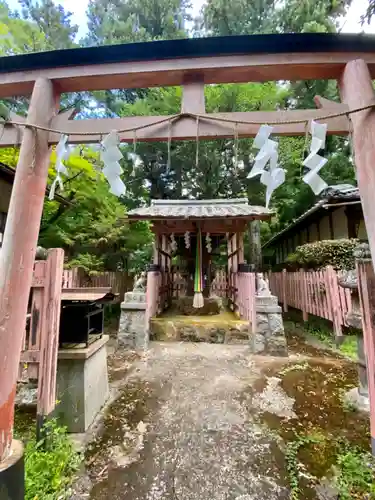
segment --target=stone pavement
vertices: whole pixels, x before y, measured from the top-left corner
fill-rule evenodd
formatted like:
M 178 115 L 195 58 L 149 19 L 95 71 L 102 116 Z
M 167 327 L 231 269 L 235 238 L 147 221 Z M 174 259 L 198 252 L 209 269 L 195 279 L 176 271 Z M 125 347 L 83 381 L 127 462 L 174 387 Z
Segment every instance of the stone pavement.
M 150 348 L 136 364 L 127 382 L 127 387 L 137 388 L 126 390 L 106 418 L 104 436 L 91 453 L 104 455 L 102 461 L 91 460 L 91 477 L 96 482 L 89 497 L 84 495 L 78 498 L 125 500 L 266 500 L 287 499 L 289 494 L 283 473 L 285 466 L 276 435 L 257 421 L 257 413 L 265 411 L 287 418 L 293 417 L 293 400 L 284 393 L 277 378 L 272 379 L 264 389 L 256 390 L 254 386 L 260 379 L 263 370 L 275 365 L 282 366 L 293 358 L 276 358 L 251 355 L 249 347 L 242 345 L 223 345 L 199 343 L 164 343 L 152 342 Z

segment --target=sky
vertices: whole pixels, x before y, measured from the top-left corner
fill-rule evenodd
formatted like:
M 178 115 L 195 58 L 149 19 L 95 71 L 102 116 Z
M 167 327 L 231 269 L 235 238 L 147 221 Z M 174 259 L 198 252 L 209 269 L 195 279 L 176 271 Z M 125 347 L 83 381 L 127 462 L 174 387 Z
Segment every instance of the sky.
M 353 0 L 350 8 L 346 17 L 342 22 L 342 32 L 355 33 L 363 31 L 367 33 L 375 33 L 375 18 L 370 25 L 360 26 L 360 17 L 364 12 L 367 1 L 363 0 Z M 65 8 L 73 13 L 73 21 L 80 26 L 78 38 L 85 35 L 87 29 L 85 13 L 88 5 L 88 0 L 56 0 L 56 3 L 62 4 Z M 192 12 L 192 16 L 197 16 L 205 0 L 192 0 L 193 7 Z M 9 6 L 13 9 L 18 8 L 19 6 L 18 0 L 7 0 Z

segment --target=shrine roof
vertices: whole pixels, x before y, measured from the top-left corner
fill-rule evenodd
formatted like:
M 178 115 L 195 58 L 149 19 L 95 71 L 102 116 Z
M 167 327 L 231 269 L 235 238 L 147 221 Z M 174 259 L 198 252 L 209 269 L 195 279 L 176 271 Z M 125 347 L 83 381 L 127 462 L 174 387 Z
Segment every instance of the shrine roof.
M 239 198 L 237 199 L 196 200 L 152 200 L 150 207 L 141 207 L 128 212 L 129 219 L 144 219 L 149 220 L 172 219 L 219 219 L 223 218 L 262 219 L 267 219 L 272 216 L 272 211 L 261 206 L 249 205 L 247 198 Z

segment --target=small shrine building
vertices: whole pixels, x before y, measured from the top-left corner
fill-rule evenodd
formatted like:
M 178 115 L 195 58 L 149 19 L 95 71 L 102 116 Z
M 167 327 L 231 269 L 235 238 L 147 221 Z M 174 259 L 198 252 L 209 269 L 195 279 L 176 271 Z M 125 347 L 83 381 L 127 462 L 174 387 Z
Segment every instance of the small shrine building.
M 224 272 L 226 285 L 221 287 L 220 294 L 228 299 L 230 308 L 234 311 L 239 310 L 238 298 L 237 273 L 242 270 L 250 270 L 249 263 L 244 254 L 244 235 L 253 220 L 269 220 L 271 211 L 263 207 L 250 205 L 245 197 L 237 199 L 193 200 L 152 200 L 150 206 L 138 208 L 129 212 L 128 216 L 130 220 L 146 220 L 151 222 L 155 237 L 153 263 L 149 270 L 160 273 L 157 297 L 148 293 L 148 300 L 157 301 L 158 305 L 148 304 L 152 313 L 159 312 L 170 306 L 179 289 L 184 289 L 184 294 L 195 298 L 198 289 L 206 300 L 211 294 L 215 281 L 216 273 L 220 268 L 221 278 Z

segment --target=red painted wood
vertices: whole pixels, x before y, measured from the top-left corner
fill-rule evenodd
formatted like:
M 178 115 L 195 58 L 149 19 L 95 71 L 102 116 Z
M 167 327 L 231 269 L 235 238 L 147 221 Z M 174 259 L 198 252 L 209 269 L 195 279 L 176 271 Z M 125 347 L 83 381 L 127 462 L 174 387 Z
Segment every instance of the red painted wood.
M 33 268 L 47 179 L 50 153 L 48 145 L 48 132 L 32 130 L 25 128 L 12 193 L 2 247 L 0 254 L 0 447 L 0 462 L 8 455 L 12 439 L 13 418 L 8 409 L 14 406 L 14 389 L 16 384 L 23 336 L 26 324 L 26 317 L 33 272 Z M 39 78 L 35 84 L 29 107 L 27 122 L 44 126 L 48 126 L 56 108 L 56 102 L 52 82 Z
M 367 370 L 369 391 L 370 407 L 370 428 L 373 445 L 375 438 L 375 329 L 374 316 L 373 312 L 375 308 L 375 275 L 371 263 L 357 262 L 356 265 L 358 276 L 359 292 L 360 304 L 362 312 L 362 321 Z
M 308 317 L 306 299 L 307 299 L 306 294 L 306 287 L 305 272 L 302 268 L 300 271 L 300 277 L 299 277 L 301 285 L 300 291 L 301 299 L 301 306 L 303 318 L 303 321 L 308 321 Z
M 318 271 L 308 271 L 272 273 L 269 274 L 270 284 L 270 288 L 273 294 L 279 297 L 279 302 L 284 303 L 284 308 L 290 306 L 301 310 L 304 318 L 308 319 L 308 314 L 312 314 L 332 321 L 334 324 L 335 335 L 339 336 L 342 335 L 342 325 L 345 325 L 346 314 L 351 308 L 351 298 L 350 293 L 343 292 L 337 281 L 337 274 L 331 267 L 324 270 Z
M 46 285 L 44 291 L 43 304 L 41 320 L 40 357 L 38 392 L 37 413 L 40 416 L 46 416 L 50 414 L 55 407 L 56 397 L 56 377 L 57 365 L 58 343 L 60 320 L 61 294 L 61 288 L 64 258 L 64 251 L 61 249 L 54 249 L 49 251 L 46 268 Z
M 283 308 L 284 312 L 288 312 L 288 307 L 286 289 L 286 285 L 287 273 L 285 269 L 284 268 L 282 275 L 282 290 L 283 304 Z
M 374 208 L 375 174 L 374 164 L 375 160 L 375 111 L 373 107 L 371 110 L 367 110 L 350 115 L 353 131 L 353 142 L 355 157 L 355 163 L 357 171 L 357 176 L 367 233 L 372 256 L 373 265 L 375 266 L 375 221 Z M 375 96 L 372 81 L 367 64 L 363 59 L 357 59 L 347 63 L 342 75 L 340 83 L 340 89 L 342 100 L 351 109 L 362 106 L 374 101 Z
M 149 331 L 149 323 L 152 317 L 156 316 L 159 311 L 159 300 L 161 300 L 159 295 L 159 291 L 161 280 L 161 273 L 157 271 L 148 272 L 147 280 L 146 299 L 147 308 L 146 309 L 146 327 Z

